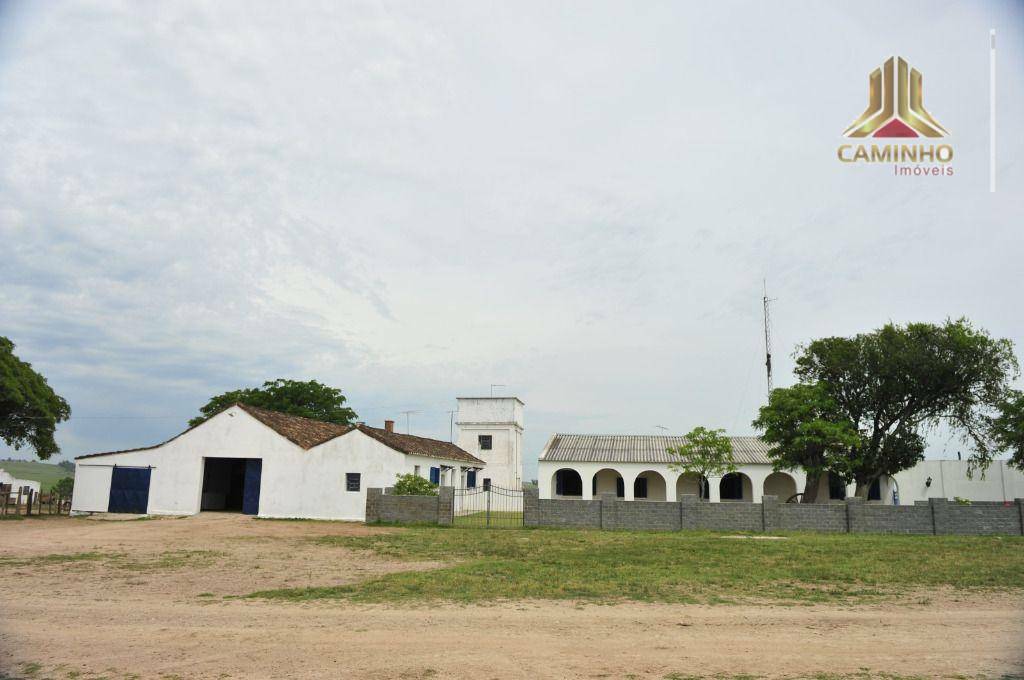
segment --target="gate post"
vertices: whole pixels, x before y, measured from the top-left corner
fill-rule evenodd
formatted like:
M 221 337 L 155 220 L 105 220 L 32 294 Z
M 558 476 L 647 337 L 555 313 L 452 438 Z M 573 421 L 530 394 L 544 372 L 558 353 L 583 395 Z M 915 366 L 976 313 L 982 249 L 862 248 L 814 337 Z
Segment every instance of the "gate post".
M 490 528 L 491 512 L 491 499 L 493 491 L 493 487 L 488 487 L 486 491 L 486 526 Z
M 454 488 L 449 486 L 442 486 L 438 488 L 438 509 L 437 524 L 449 526 L 453 524 L 454 502 Z

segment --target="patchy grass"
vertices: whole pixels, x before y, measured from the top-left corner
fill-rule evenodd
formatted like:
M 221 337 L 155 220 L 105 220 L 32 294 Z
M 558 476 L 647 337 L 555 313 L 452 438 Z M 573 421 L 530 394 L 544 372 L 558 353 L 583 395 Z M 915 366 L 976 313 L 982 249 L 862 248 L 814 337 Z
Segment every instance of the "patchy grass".
M 855 603 L 877 601 L 917 590 L 944 587 L 964 589 L 1024 589 L 1024 539 L 1004 537 L 844 535 L 791 533 L 785 541 L 723 541 L 722 534 L 697 532 L 610 532 L 542 529 L 502 530 L 426 527 L 414 527 L 391 533 L 366 536 L 326 536 L 315 539 L 320 545 L 369 550 L 392 559 L 457 562 L 436 570 L 399 572 L 346 586 L 261 591 L 249 597 L 301 600 L 340 598 L 366 602 L 446 601 L 471 602 L 506 599 L 566 599 L 605 602 L 626 601 L 729 603 L 762 601 Z
M 155 555 L 130 557 L 123 553 L 88 552 L 65 554 L 53 554 L 30 557 L 0 557 L 0 567 L 34 567 L 54 565 L 65 565 L 77 563 L 100 563 L 107 566 L 135 572 L 146 571 L 155 571 L 208 566 L 223 554 L 216 551 L 194 550 L 177 550 L 164 552 Z

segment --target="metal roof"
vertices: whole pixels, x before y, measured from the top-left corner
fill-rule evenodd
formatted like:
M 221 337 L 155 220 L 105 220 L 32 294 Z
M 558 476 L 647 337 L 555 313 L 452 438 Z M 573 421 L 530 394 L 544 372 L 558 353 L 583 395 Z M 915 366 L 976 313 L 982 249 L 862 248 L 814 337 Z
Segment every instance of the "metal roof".
M 679 458 L 667 452 L 668 447 L 677 447 L 687 442 L 684 436 L 613 435 L 554 434 L 538 459 L 544 461 L 569 462 L 663 463 L 677 462 Z M 769 445 L 757 436 L 735 436 L 728 438 L 732 441 L 734 461 L 738 464 L 772 464 L 768 455 Z

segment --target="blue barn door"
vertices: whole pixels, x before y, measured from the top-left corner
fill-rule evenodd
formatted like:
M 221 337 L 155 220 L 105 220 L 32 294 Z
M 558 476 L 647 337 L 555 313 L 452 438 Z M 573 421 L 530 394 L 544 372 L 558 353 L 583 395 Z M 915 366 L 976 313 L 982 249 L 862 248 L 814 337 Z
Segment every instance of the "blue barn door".
M 256 515 L 259 513 L 259 505 L 261 481 L 262 459 L 247 459 L 246 462 L 243 497 L 242 508 L 243 514 Z
M 151 473 L 151 468 L 121 467 L 115 465 L 112 472 L 110 491 L 108 502 L 108 512 L 117 513 L 145 514 L 147 510 Z

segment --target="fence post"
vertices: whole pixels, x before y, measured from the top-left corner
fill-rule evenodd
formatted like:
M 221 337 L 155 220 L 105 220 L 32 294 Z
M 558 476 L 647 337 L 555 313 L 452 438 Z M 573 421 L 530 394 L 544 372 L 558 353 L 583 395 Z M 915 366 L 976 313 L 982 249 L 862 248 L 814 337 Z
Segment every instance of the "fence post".
M 779 527 L 779 506 L 778 497 L 774 495 L 764 495 L 762 498 L 762 530 L 766 533 L 774 531 Z
M 539 498 L 539 489 L 536 487 L 523 487 L 523 520 L 524 526 L 539 526 L 540 522 L 540 518 L 539 507 L 540 503 Z
M 862 518 L 862 512 L 864 499 L 854 496 L 846 499 L 846 511 L 847 533 L 856 533 L 860 531 L 860 527 L 863 525 Z
M 929 498 L 928 500 L 932 513 L 933 533 L 937 535 L 950 533 L 948 525 L 948 500 L 945 498 Z
M 1024 498 L 1016 498 L 1015 502 L 1017 506 L 1021 527 L 1021 534 L 1024 535 Z
M 367 492 L 365 514 L 365 523 L 375 523 L 380 521 L 380 508 L 381 498 L 383 491 L 381 488 L 368 488 Z
M 698 528 L 698 519 L 697 514 L 699 510 L 700 496 L 693 494 L 684 494 L 679 498 L 680 512 L 680 530 L 692 530 Z
M 17 500 L 15 508 L 15 515 L 21 515 L 21 507 L 23 495 L 24 487 L 19 486 L 18 491 Z
M 453 523 L 454 503 L 454 488 L 449 486 L 441 486 L 438 490 L 438 512 L 437 523 L 440 525 L 450 525 Z
M 617 518 L 612 518 L 617 510 L 615 506 L 618 500 L 616 493 L 612 492 L 599 493 L 600 507 L 600 529 L 607 529 L 614 528 L 615 523 Z

